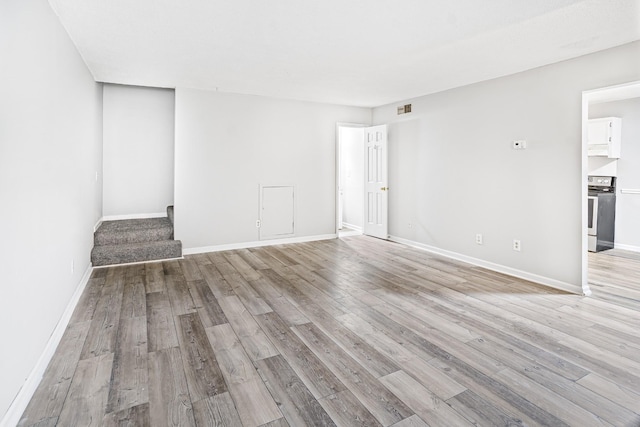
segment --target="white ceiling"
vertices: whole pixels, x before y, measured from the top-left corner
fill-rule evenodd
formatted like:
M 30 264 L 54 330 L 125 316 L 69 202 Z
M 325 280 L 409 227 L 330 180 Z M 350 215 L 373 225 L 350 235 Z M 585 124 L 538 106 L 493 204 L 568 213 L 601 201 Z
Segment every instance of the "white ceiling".
M 640 39 L 640 0 L 225 0 L 49 0 L 97 81 L 134 85 L 165 87 L 185 87 L 359 106 L 376 106 L 510 74 L 604 49 Z

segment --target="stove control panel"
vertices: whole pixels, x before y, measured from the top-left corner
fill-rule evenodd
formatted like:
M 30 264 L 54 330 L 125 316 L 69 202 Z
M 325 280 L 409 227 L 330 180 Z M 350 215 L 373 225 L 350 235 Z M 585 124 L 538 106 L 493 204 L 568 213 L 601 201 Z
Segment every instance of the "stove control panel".
M 615 186 L 616 178 L 609 176 L 588 176 L 588 189 L 590 193 L 615 193 Z
M 591 186 L 608 186 L 606 187 L 612 186 L 613 181 L 613 177 L 595 176 L 589 176 L 588 179 L 588 185 Z

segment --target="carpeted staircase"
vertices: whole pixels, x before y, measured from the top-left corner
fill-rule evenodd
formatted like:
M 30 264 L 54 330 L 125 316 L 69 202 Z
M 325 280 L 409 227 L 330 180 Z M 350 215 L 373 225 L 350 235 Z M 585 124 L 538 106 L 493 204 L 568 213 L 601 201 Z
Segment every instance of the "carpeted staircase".
M 173 239 L 174 235 L 173 228 L 173 206 L 168 206 L 167 211 L 167 217 L 142 219 L 133 219 L 113 221 L 106 221 L 101 224 L 94 234 L 94 247 L 91 254 L 92 266 L 100 266 L 182 257 L 182 246 L 181 241 Z

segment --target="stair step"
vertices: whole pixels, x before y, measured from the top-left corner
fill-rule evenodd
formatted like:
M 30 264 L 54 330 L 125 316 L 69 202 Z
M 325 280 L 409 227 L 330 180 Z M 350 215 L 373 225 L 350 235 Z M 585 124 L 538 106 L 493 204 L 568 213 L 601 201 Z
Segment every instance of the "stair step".
M 94 246 L 91 255 L 92 266 L 101 266 L 146 261 L 174 258 L 180 258 L 182 255 L 182 245 L 180 240 L 163 240 L 161 241 L 149 241 L 149 242 Z
M 134 219 L 103 222 L 94 234 L 94 245 L 99 246 L 157 241 L 173 239 L 173 226 L 168 217 L 161 217 L 159 218 Z

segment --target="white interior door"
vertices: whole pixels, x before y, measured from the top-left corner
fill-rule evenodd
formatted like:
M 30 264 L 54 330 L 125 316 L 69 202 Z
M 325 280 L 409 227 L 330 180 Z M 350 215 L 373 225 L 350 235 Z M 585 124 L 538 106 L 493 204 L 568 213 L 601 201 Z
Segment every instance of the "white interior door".
M 388 190 L 387 165 L 388 161 L 387 138 L 387 126 L 385 125 L 371 127 L 365 128 L 365 188 L 364 203 L 365 207 L 364 228 L 364 234 L 384 239 L 388 239 Z

